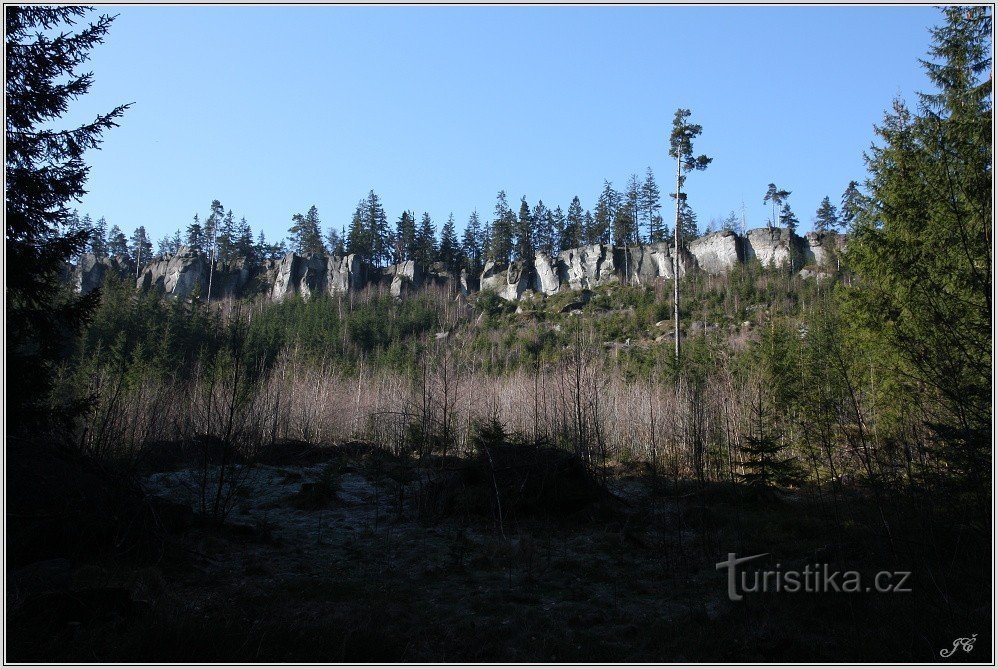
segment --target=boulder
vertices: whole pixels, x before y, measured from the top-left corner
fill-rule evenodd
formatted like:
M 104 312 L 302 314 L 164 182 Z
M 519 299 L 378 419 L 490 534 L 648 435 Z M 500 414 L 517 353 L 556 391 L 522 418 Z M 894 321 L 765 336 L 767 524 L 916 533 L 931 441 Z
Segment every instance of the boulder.
M 844 236 L 833 232 L 826 232 L 810 231 L 805 236 L 804 262 L 822 267 L 834 267 L 836 263 L 833 251 L 841 251 L 844 247 Z
M 413 260 L 407 260 L 389 268 L 391 275 L 390 291 L 392 296 L 398 298 L 402 296 L 403 292 L 407 292 L 418 288 L 423 285 L 424 279 L 424 269 Z
M 340 294 L 363 288 L 364 278 L 361 273 L 361 264 L 355 253 L 344 256 L 332 256 L 327 258 L 327 273 L 326 282 L 327 290 L 333 294 Z

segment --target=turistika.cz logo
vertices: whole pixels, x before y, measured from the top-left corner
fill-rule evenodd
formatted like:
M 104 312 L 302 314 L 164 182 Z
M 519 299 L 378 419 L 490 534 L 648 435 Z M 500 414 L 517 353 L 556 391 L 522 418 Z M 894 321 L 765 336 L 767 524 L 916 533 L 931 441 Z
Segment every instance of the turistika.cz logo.
M 911 571 L 880 571 L 873 575 L 872 582 L 866 581 L 860 572 L 851 570 L 843 571 L 830 569 L 828 565 L 817 563 L 798 570 L 785 570 L 778 562 L 773 569 L 762 569 L 751 571 L 736 567 L 752 560 L 765 557 L 767 553 L 738 558 L 736 553 L 728 553 L 727 560 L 716 563 L 716 570 L 727 569 L 728 596 L 731 601 L 741 601 L 746 593 L 870 593 L 910 593 L 911 589 L 909 582 Z

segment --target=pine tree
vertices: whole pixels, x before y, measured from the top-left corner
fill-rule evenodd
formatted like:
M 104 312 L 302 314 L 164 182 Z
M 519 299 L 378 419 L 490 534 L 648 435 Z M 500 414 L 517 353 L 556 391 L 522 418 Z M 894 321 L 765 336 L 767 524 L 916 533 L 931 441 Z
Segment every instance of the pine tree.
M 424 212 L 417 230 L 416 235 L 414 259 L 419 263 L 425 267 L 435 262 L 437 251 L 436 236 L 435 229 L 430 216 L 427 212 Z
M 171 241 L 168 235 L 161 238 L 157 243 L 157 250 L 156 252 L 158 256 L 166 256 L 170 254 Z
M 461 250 L 457 235 L 453 213 L 451 212 L 441 231 L 440 242 L 438 254 L 439 259 L 446 267 L 451 272 L 455 272 L 462 264 Z
M 721 221 L 721 229 L 724 230 L 733 232 L 738 230 L 739 226 L 739 219 L 734 210 L 731 210 L 727 216 Z
M 244 217 L 241 218 L 236 228 L 237 234 L 235 249 L 235 257 L 245 259 L 248 264 L 253 265 L 257 264 L 260 259 L 256 252 L 256 248 L 254 243 L 252 229 Z
M 187 227 L 186 236 L 186 244 L 194 253 L 198 254 L 202 253 L 207 246 L 205 242 L 204 230 L 200 222 L 198 214 L 194 213 L 193 222 Z
M 593 215 L 590 210 L 587 209 L 584 214 L 582 227 L 583 233 L 582 237 L 583 243 L 600 243 L 598 242 L 590 242 L 591 239 L 600 240 L 600 233 L 598 229 Z
M 535 224 L 531 215 L 531 210 L 524 195 L 521 199 L 519 214 L 516 221 L 516 230 L 515 234 L 516 240 L 516 259 L 523 261 L 528 261 L 533 260 L 535 244 L 534 235 Z
M 791 235 L 795 234 L 799 221 L 789 205 L 789 203 L 784 202 L 780 212 L 780 225 L 786 228 Z
M 767 192 L 764 197 L 764 205 L 768 202 L 772 202 L 773 212 L 772 219 L 768 222 L 767 227 L 772 228 L 778 225 L 777 208 L 784 203 L 791 193 L 790 191 L 779 189 L 771 182 L 768 186 Z
M 586 222 L 579 197 L 575 196 L 569 206 L 565 225 L 559 242 L 559 246 L 562 251 L 574 248 L 581 246 L 584 234 Z
M 484 232 L 476 209 L 471 214 L 462 237 L 462 248 L 465 261 L 465 268 L 471 275 L 479 275 L 482 270 L 482 260 L 485 243 Z
M 182 244 L 182 238 L 180 229 L 177 229 L 173 235 L 170 242 L 170 254 L 177 254 Z
M 661 206 L 660 201 L 660 191 L 655 181 L 651 167 L 647 167 L 645 180 L 641 187 L 639 199 L 641 212 L 641 221 L 645 222 L 648 232 L 647 241 L 652 242 L 662 241 L 667 238 L 667 234 L 662 234 L 662 230 L 655 224 L 661 221 L 659 214 Z
M 494 213 L 494 218 L 491 229 L 489 254 L 494 261 L 500 265 L 508 264 L 513 250 L 513 239 L 516 222 L 516 216 L 508 206 L 505 190 L 498 192 Z
M 816 212 L 813 224 L 814 230 L 820 232 L 835 231 L 839 226 L 838 214 L 835 206 L 831 204 L 829 196 L 825 196 L 821 202 Z
M 678 261 L 679 251 L 682 247 L 682 227 L 692 222 L 695 227 L 695 218 L 692 214 L 682 190 L 686 177 L 683 172 L 706 169 L 712 159 L 704 155 L 694 157 L 691 141 L 702 133 L 701 125 L 689 123 L 690 109 L 677 109 L 674 117 L 673 128 L 670 138 L 670 148 L 669 155 L 677 160 L 677 182 L 675 195 L 676 203 L 675 248 L 673 255 L 674 283 L 674 327 L 675 357 L 678 364 L 680 352 L 679 303 L 679 266 Z
M 99 300 L 98 291 L 84 297 L 65 292 L 60 277 L 69 258 L 86 247 L 89 232 L 81 230 L 69 237 L 58 233 L 68 214 L 67 204 L 84 196 L 88 168 L 82 159 L 86 151 L 100 147 L 102 133 L 115 126 L 128 105 L 118 107 L 87 124 L 63 130 L 55 126 L 67 111 L 70 102 L 90 91 L 92 74 L 77 75 L 77 68 L 87 60 L 91 49 L 102 43 L 113 19 L 104 15 L 74 34 L 69 29 L 90 10 L 84 7 L 71 6 L 5 5 L 5 223 L 6 249 L 5 260 L 6 378 L 17 382 L 17 392 L 8 394 L 6 420 L 8 436 L 40 425 L 51 426 L 53 417 L 71 417 L 76 408 L 56 416 L 47 402 L 56 363 L 65 352 L 67 339 L 74 336 Z
M 298 254 L 304 257 L 310 257 L 314 255 L 322 255 L 325 251 L 323 244 L 321 232 L 321 225 L 316 206 L 312 205 L 304 216 L 295 213 L 292 218 L 293 224 L 289 230 L 291 236 L 293 249 Z

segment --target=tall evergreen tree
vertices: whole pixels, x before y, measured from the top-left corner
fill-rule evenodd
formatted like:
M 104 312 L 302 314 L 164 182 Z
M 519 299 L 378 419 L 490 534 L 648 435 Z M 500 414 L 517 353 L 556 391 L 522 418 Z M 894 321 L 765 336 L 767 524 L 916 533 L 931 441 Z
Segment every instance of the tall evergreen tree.
M 390 263 L 392 255 L 392 247 L 388 219 L 379 197 L 372 188 L 367 196 L 365 206 L 366 215 L 365 221 L 371 246 L 371 261 L 375 264 L 381 266 Z
M 525 196 L 522 197 L 516 224 L 515 235 L 516 239 L 515 243 L 516 259 L 520 260 L 529 261 L 534 258 L 534 251 L 535 245 L 534 234 L 535 224 L 531 214 L 530 208 Z
M 107 234 L 107 224 L 105 218 L 101 217 L 94 226 L 90 241 L 90 250 L 95 256 L 102 257 L 108 255 Z
M 661 222 L 660 211 L 660 191 L 655 180 L 651 167 L 647 167 L 645 180 L 641 187 L 639 199 L 642 214 L 640 221 L 644 222 L 648 231 L 647 240 L 651 242 L 663 241 L 667 236 L 656 223 Z
M 370 232 L 365 225 L 365 200 L 359 200 L 352 217 L 347 237 L 347 244 L 346 249 L 348 254 L 356 254 L 361 262 L 371 262 L 373 254 L 373 246 L 370 236 Z
M 689 210 L 685 195 L 682 190 L 686 177 L 683 172 L 706 169 L 712 159 L 705 155 L 693 156 L 692 140 L 702 134 L 702 127 L 697 124 L 691 124 L 688 120 L 691 114 L 690 110 L 679 108 L 675 113 L 672 132 L 670 136 L 670 148 L 669 155 L 677 160 L 677 179 L 675 196 L 676 202 L 675 250 L 673 254 L 674 282 L 674 326 L 675 358 L 678 363 L 680 352 L 679 305 L 679 266 L 678 261 L 679 251 L 682 247 L 682 227 L 692 218 L 695 226 L 695 218 L 684 214 L 684 209 Z
M 245 217 L 241 217 L 240 221 L 236 227 L 237 234 L 235 247 L 235 258 L 244 258 L 251 265 L 258 263 L 261 258 L 256 252 L 256 247 L 254 243 L 252 230 Z
M 621 196 L 612 186 L 611 182 L 605 180 L 603 189 L 598 199 L 594 216 L 593 227 L 587 232 L 586 239 L 587 244 L 609 244 L 611 240 L 611 233 L 614 221 L 621 202 Z
M 291 237 L 293 250 L 300 255 L 306 257 L 324 254 L 325 250 L 322 239 L 321 225 L 316 206 L 312 205 L 304 216 L 295 213 L 292 218 L 293 224 L 289 230 Z
M 505 190 L 498 192 L 494 213 L 494 217 L 491 229 L 489 255 L 500 265 L 508 264 L 513 250 L 513 240 L 516 223 L 516 217 L 508 205 Z
M 139 226 L 134 231 L 128 245 L 128 254 L 132 261 L 136 263 L 136 267 L 137 271 L 151 260 L 152 252 L 152 243 L 147 234 L 144 226 Z
M 684 197 L 680 211 L 680 238 L 684 240 L 692 240 L 698 238 L 700 235 L 697 216 Z
M 394 245 L 394 262 L 397 263 L 413 258 L 416 250 L 416 223 L 413 212 L 403 211 L 396 225 L 396 231 L 393 237 Z
M 554 211 L 549 213 L 551 222 L 550 224 L 552 244 L 551 253 L 556 254 L 562 250 L 561 241 L 564 237 L 564 233 L 566 225 L 566 216 L 559 204 Z
M 764 197 L 764 204 L 771 202 L 773 209 L 773 214 L 772 218 L 769 222 L 767 227 L 771 228 L 779 225 L 778 221 L 777 212 L 778 207 L 784 203 L 791 193 L 790 191 L 780 189 L 773 183 L 769 183 L 767 191 Z
M 428 266 L 436 261 L 437 250 L 436 235 L 435 228 L 429 213 L 424 212 L 417 230 L 416 234 L 414 259 L 424 266 Z
M 439 261 L 443 263 L 449 271 L 454 272 L 462 265 L 461 248 L 457 235 L 453 213 L 450 213 L 446 222 L 441 231 L 438 255 Z
M 788 203 L 784 202 L 780 212 L 780 225 L 786 228 L 788 232 L 792 235 L 796 234 L 796 231 L 799 221 L 797 217 L 792 210 Z
M 834 231 L 839 227 L 839 223 L 838 214 L 835 206 L 831 204 L 829 196 L 825 196 L 821 202 L 816 212 L 813 225 L 815 231 L 821 232 Z
M 88 232 L 83 229 L 70 236 L 58 234 L 69 212 L 67 204 L 84 196 L 88 168 L 82 159 L 86 151 L 100 146 L 102 133 L 114 126 L 128 106 L 120 106 L 84 125 L 64 130 L 56 127 L 71 102 L 89 91 L 93 75 L 76 73 L 89 56 L 90 49 L 102 43 L 113 19 L 104 15 L 74 34 L 70 29 L 90 10 L 77 6 L 5 5 L 5 221 L 6 253 L 5 257 L 6 377 L 17 381 L 17 392 L 8 394 L 6 420 L 8 435 L 51 424 L 53 414 L 48 399 L 56 363 L 65 352 L 67 338 L 74 336 L 99 299 L 98 293 L 82 297 L 65 292 L 60 279 L 67 259 L 87 246 Z
M 193 222 L 187 227 L 186 234 L 186 245 L 195 253 L 202 253 L 207 246 L 205 242 L 204 230 L 200 222 L 198 214 L 194 213 Z
M 482 261 L 485 245 L 484 233 L 476 210 L 471 213 L 462 238 L 462 247 L 466 270 L 473 275 L 481 274 L 482 269 Z
M 334 226 L 330 226 L 327 232 L 325 243 L 326 251 L 329 255 L 336 256 L 342 256 L 344 251 L 342 240 L 338 231 L 336 231 Z
M 204 227 L 204 242 L 205 252 L 209 257 L 210 260 L 214 261 L 218 259 L 218 248 L 217 243 L 218 234 L 225 218 L 225 211 L 223 205 L 216 199 L 211 202 L 211 212 L 205 220 Z
M 920 95 L 921 107 L 916 116 L 898 99 L 876 130 L 878 140 L 866 155 L 868 196 L 856 217 L 845 257 L 857 280 L 848 291 L 849 323 L 877 346 L 869 381 L 889 398 L 888 406 L 904 403 L 919 415 L 946 461 L 947 471 L 984 490 L 991 481 L 992 435 L 992 166 L 991 9 L 984 6 L 943 8 L 945 24 L 932 30 L 931 61 L 922 62 L 936 92 Z
M 556 240 L 554 228 L 554 219 L 550 211 L 544 204 L 542 200 L 539 200 L 532 210 L 531 215 L 535 228 L 534 234 L 535 242 L 535 250 L 551 255 L 556 247 Z
M 847 231 L 851 231 L 857 215 L 864 209 L 864 197 L 860 191 L 858 182 L 854 181 L 850 181 L 842 196 L 840 207 L 839 227 Z
M 217 253 L 220 260 L 227 263 L 232 261 L 236 255 L 236 251 L 238 232 L 233 212 L 230 208 L 223 217 L 218 227 L 217 236 Z
M 560 250 L 565 250 L 579 247 L 582 243 L 584 236 L 586 224 L 583 211 L 579 197 L 575 196 L 569 206 L 565 224 L 559 243 Z
M 119 256 L 131 258 L 128 245 L 128 240 L 121 230 L 117 225 L 112 225 L 108 233 L 108 254 L 113 257 Z

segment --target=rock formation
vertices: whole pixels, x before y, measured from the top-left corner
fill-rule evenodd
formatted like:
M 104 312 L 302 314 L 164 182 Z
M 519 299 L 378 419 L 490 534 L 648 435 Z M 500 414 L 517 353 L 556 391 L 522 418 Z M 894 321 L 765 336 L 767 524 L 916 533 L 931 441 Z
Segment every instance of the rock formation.
M 212 297 L 238 296 L 262 291 L 276 302 L 295 295 L 307 298 L 324 294 L 346 293 L 373 285 L 387 287 L 391 295 L 398 298 L 427 284 L 445 287 L 464 296 L 477 290 L 490 290 L 509 301 L 518 301 L 526 294 L 551 296 L 565 290 L 585 291 L 616 282 L 641 285 L 674 278 L 674 247 L 669 241 L 638 246 L 620 247 L 596 244 L 565 250 L 554 256 L 538 252 L 532 259 L 503 264 L 488 260 L 480 277 L 468 275 L 465 269 L 456 274 L 439 262 L 425 267 L 411 260 L 384 268 L 366 267 L 356 255 L 338 256 L 316 255 L 306 258 L 293 253 L 252 268 L 243 259 L 229 264 L 216 263 L 212 279 Z M 844 237 L 835 233 L 809 232 L 803 239 L 783 229 L 762 228 L 748 231 L 744 238 L 731 231 L 719 231 L 691 241 L 678 254 L 679 276 L 695 270 L 720 276 L 739 264 L 757 260 L 765 266 L 785 266 L 793 259 L 796 269 L 806 265 L 826 269 L 834 268 L 834 250 L 844 247 Z M 136 287 L 188 299 L 198 286 L 202 296 L 207 296 L 208 262 L 205 257 L 183 246 L 176 255 L 156 258 L 140 271 Z M 97 258 L 87 253 L 70 273 L 76 289 L 86 294 L 100 285 L 109 271 L 127 277 L 129 261 L 123 258 Z

